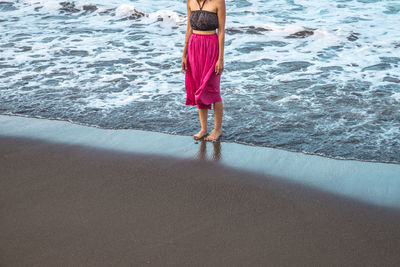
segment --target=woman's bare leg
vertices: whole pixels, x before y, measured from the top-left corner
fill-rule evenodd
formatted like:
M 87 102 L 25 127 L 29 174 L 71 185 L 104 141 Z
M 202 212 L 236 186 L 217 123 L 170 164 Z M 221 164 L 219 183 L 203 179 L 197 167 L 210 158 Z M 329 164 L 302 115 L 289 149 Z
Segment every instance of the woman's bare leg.
M 207 133 L 207 125 L 208 109 L 200 109 L 199 107 L 199 115 L 201 127 L 201 130 L 196 134 L 192 136 L 195 139 L 197 139 L 203 136 Z
M 221 126 L 222 122 L 223 110 L 223 106 L 222 102 L 218 102 L 214 103 L 214 128 L 212 132 L 204 140 L 211 141 L 218 138 L 221 135 L 222 131 Z

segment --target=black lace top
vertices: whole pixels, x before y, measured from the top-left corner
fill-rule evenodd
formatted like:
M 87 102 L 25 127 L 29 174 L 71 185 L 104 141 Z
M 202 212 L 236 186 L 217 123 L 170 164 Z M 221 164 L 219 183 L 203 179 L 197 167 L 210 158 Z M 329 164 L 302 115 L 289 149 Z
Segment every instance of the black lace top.
M 196 10 L 191 12 L 190 17 L 190 24 L 193 30 L 198 30 L 203 31 L 214 30 L 218 28 L 218 18 L 217 13 L 209 11 L 203 10 L 202 9 L 206 0 L 204 0 L 203 4 L 201 7 L 199 3 L 200 10 Z

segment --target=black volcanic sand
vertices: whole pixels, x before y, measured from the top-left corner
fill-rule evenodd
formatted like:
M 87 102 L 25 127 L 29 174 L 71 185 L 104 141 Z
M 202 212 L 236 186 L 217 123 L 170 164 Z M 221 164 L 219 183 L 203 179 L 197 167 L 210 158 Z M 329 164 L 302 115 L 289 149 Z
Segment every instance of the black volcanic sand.
M 28 139 L 8 137 L 0 137 L 0 266 L 215 266 L 400 266 L 400 211 L 366 204 L 274 178 L 230 169 L 212 161 L 198 160 L 180 160 L 162 157 L 114 152 L 86 147 L 63 145 Z

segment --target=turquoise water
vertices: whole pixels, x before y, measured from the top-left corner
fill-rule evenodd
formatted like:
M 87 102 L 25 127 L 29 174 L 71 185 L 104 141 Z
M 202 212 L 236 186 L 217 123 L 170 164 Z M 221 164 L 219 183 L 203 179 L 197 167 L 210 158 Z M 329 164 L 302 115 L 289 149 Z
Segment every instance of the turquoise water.
M 259 1 L 240 1 L 226 1 L 227 11 L 225 46 L 225 70 L 221 78 L 221 92 L 224 104 L 223 128 L 225 141 L 273 147 L 340 158 L 400 162 L 400 12 L 400 3 L 396 1 Z M 142 1 L 75 1 L 33 0 L 29 1 L 0 1 L 0 114 L 16 114 L 31 117 L 54 118 L 107 128 L 129 128 L 188 135 L 197 132 L 199 126 L 197 109 L 185 105 L 184 73 L 180 68 L 186 25 L 186 1 Z M 209 129 L 213 127 L 211 111 Z

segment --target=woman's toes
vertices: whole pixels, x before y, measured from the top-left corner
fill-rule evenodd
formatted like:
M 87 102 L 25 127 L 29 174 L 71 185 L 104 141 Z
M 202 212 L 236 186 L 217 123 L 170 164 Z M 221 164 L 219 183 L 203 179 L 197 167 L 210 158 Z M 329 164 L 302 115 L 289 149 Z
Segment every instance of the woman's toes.
M 212 134 L 211 134 L 206 137 L 206 141 L 210 141 L 214 139 L 214 135 Z
M 200 130 L 200 132 L 192 136 L 195 140 L 201 139 L 206 133 L 207 132 L 201 132 Z
M 216 132 L 214 131 L 204 139 L 207 141 L 212 141 L 217 139 L 222 133 L 220 132 Z

